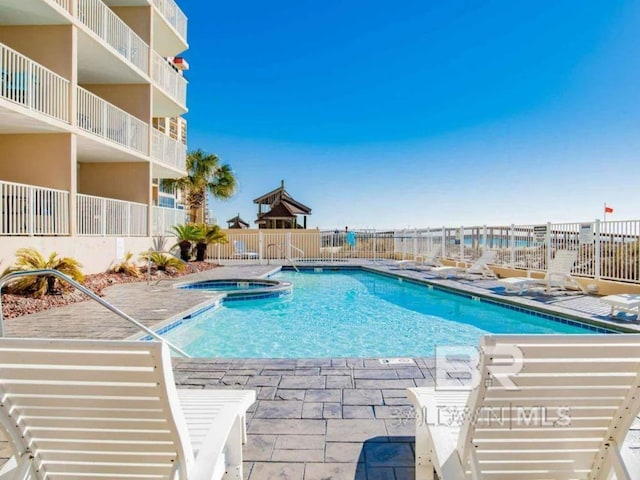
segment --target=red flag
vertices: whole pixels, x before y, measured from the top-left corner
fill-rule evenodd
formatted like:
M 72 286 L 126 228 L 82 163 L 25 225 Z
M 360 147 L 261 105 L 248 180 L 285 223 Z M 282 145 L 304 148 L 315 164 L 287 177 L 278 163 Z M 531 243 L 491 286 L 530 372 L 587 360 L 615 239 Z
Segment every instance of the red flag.
M 613 208 L 609 206 L 605 206 L 604 212 L 607 213 L 613 213 Z

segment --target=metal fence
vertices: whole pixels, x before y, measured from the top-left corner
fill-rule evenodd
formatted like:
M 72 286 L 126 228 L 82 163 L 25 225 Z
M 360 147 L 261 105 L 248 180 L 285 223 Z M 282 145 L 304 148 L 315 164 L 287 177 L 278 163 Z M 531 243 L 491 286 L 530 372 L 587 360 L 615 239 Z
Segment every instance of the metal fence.
M 85 131 L 96 135 L 146 155 L 149 149 L 148 141 L 149 129 L 148 124 L 83 88 L 78 85 L 77 89 L 78 111 L 78 127 Z
M 69 192 L 9 182 L 0 181 L 0 235 L 69 235 Z
M 77 9 L 77 18 L 94 33 L 101 38 L 119 54 L 145 73 L 149 74 L 149 47 L 140 37 L 101 0 L 78 0 Z
M 171 227 L 175 225 L 187 223 L 188 217 L 188 211 L 186 210 L 154 206 L 152 210 L 152 236 L 161 236 L 174 235 L 171 232 Z
M 209 258 L 218 261 L 260 261 L 292 259 L 298 262 L 312 261 L 387 260 L 410 260 L 438 248 L 441 252 L 441 257 L 450 260 L 471 262 L 478 258 L 485 248 L 499 251 L 495 265 L 526 270 L 544 270 L 557 250 L 569 249 L 578 251 L 578 260 L 573 269 L 574 274 L 591 278 L 640 283 L 640 220 L 612 221 L 596 221 L 589 222 L 549 223 L 537 225 L 518 225 L 442 227 L 405 230 L 360 230 L 354 231 L 332 230 L 297 230 L 280 232 L 253 230 L 227 230 L 228 244 L 209 247 Z M 244 253 L 237 250 L 238 241 L 244 249 Z
M 0 96 L 25 107 L 62 121 L 69 123 L 69 98 L 70 82 L 66 79 L 30 59 L 5 45 L 0 44 Z
M 77 198 L 77 221 L 78 235 L 85 236 L 148 236 L 147 221 L 147 206 L 143 204 L 87 195 L 79 194 Z

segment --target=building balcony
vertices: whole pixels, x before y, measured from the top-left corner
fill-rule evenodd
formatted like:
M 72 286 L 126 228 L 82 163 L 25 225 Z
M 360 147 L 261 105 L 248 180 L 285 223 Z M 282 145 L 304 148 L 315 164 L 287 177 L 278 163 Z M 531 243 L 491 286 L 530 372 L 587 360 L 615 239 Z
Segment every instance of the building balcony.
M 12 236 L 25 235 L 69 235 L 69 192 L 65 191 L 22 184 L 10 182 L 0 181 L 0 235 Z
M 39 0 L 35 1 L 15 0 L 0 0 L 0 11 L 3 13 L 0 17 L 2 25 L 52 25 L 71 24 L 70 11 L 72 0 Z
M 149 74 L 149 46 L 121 19 L 104 3 L 100 0 L 78 0 L 76 17 L 93 35 L 81 31 L 84 35 L 79 36 L 78 51 L 79 60 L 78 65 L 79 82 L 87 83 L 144 83 Z
M 152 79 L 155 89 L 153 109 L 153 117 L 168 117 L 179 116 L 187 112 L 186 103 L 187 80 L 177 72 L 175 68 L 163 57 L 156 52 L 153 52 L 153 60 Z
M 153 178 L 172 178 L 178 176 L 183 176 L 186 172 L 186 162 L 187 150 L 185 145 L 177 141 L 155 129 L 152 129 L 152 151 L 151 156 L 154 161 L 171 168 L 173 170 L 168 172 L 156 170 L 154 165 Z
M 187 223 L 188 221 L 188 212 L 183 209 L 170 208 L 154 206 L 152 210 L 152 236 L 162 236 L 171 234 L 171 227 L 175 225 Z
M 147 222 L 148 214 L 148 207 L 144 204 L 82 194 L 77 194 L 77 227 L 79 236 L 148 236 Z
M 69 100 L 70 82 L 66 79 L 5 45 L 0 43 L 0 97 L 26 109 L 66 123 L 70 123 Z M 11 112 L 11 104 L 6 109 L 2 108 L 0 118 L 0 132 L 7 133 L 19 133 L 51 130 L 51 126 L 39 121 L 37 116 L 25 117 L 22 113 L 21 109 Z
M 78 127 L 86 132 L 101 138 L 109 142 L 114 143 L 145 156 L 149 155 L 149 125 L 96 95 L 81 87 L 77 87 Z
M 154 25 L 154 48 L 164 56 L 174 56 L 182 52 L 188 48 L 187 39 L 187 17 L 173 0 L 153 0 L 155 14 Z

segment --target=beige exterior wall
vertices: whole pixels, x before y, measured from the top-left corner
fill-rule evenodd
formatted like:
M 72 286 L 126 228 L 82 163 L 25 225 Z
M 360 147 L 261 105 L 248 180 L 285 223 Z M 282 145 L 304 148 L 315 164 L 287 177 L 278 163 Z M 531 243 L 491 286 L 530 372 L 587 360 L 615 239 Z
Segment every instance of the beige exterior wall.
M 88 274 L 104 272 L 116 258 L 117 246 L 116 248 L 117 237 L 2 237 L 0 244 L 0 254 L 1 268 L 3 269 L 14 263 L 15 253 L 19 248 L 30 247 L 37 249 L 40 253 L 47 257 L 51 252 L 56 252 L 63 257 L 72 257 L 76 259 L 83 265 L 82 269 L 83 273 Z M 124 242 L 124 252 L 131 251 L 136 259 L 141 252 L 146 251 L 152 246 L 152 237 L 122 237 Z
M 73 161 L 72 134 L 7 134 L 0 136 L 0 179 L 7 181 L 70 191 L 72 184 L 72 178 L 71 166 Z
M 151 122 L 151 84 L 129 84 L 121 85 L 109 84 L 99 85 L 91 84 L 87 85 L 83 84 L 82 87 L 86 89 L 148 124 Z
M 0 26 L 0 42 L 19 52 L 67 79 L 71 79 L 72 75 L 74 62 L 71 54 L 73 44 L 72 25 L 62 26 Z
M 141 162 L 135 163 L 89 163 L 83 162 L 78 164 L 78 193 L 116 199 L 140 203 L 149 204 L 151 199 L 151 189 L 150 164 Z
M 151 44 L 151 31 L 152 7 L 112 7 L 112 10 L 146 43 L 149 45 Z

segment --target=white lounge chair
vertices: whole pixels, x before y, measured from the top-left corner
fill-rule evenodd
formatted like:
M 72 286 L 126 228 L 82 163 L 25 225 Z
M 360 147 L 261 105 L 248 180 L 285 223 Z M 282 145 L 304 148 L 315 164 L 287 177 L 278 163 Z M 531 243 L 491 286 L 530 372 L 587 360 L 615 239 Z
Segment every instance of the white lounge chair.
M 245 246 L 244 241 L 240 240 L 234 240 L 233 243 L 234 248 L 234 252 L 233 256 L 235 257 L 252 259 L 254 258 L 258 258 L 259 254 L 255 252 L 246 250 Z
M 472 263 L 472 264 L 469 268 L 460 267 L 460 262 L 456 262 L 456 266 L 444 266 L 433 268 L 432 272 L 442 277 L 447 277 L 451 275 L 463 275 L 467 277 L 475 277 L 480 276 L 481 278 L 492 279 L 497 278 L 495 274 L 488 266 L 488 264 L 493 264 L 497 258 L 498 250 L 485 249 L 480 257 Z
M 610 316 L 614 315 L 616 310 L 623 312 L 634 314 L 640 316 L 640 294 L 618 294 L 616 295 L 609 295 L 600 298 L 600 302 L 610 306 Z
M 497 282 L 505 287 L 505 291 L 514 291 L 521 294 L 530 288 L 543 286 L 549 293 L 553 288 L 565 290 L 570 288 L 577 289 L 586 294 L 586 289 L 571 275 L 571 271 L 578 257 L 578 252 L 574 250 L 558 250 L 550 263 L 548 268 L 543 278 L 532 278 L 531 275 L 534 271 L 527 271 L 527 277 L 512 277 L 501 279 Z
M 434 245 L 427 253 L 421 253 L 417 254 L 413 260 L 400 260 L 395 262 L 395 264 L 401 266 L 401 268 L 405 268 L 406 266 L 411 265 L 417 268 L 425 268 L 430 270 L 432 266 L 433 267 L 437 267 L 442 266 L 439 259 L 442 253 L 442 246 L 438 245 Z
M 618 480 L 640 479 L 640 457 L 622 445 L 630 427 L 640 410 L 640 334 L 624 335 L 558 335 L 488 336 L 481 339 L 477 386 L 472 391 L 448 390 L 425 387 L 408 389 L 408 395 L 419 412 L 416 430 L 416 480 L 434 480 L 434 469 L 440 480 L 493 479 L 519 480 L 574 479 L 608 480 L 613 472 Z M 515 387 L 514 391 L 504 388 L 500 380 L 510 368 L 514 349 L 522 355 L 521 368 L 509 377 Z
M 176 390 L 168 348 L 161 342 L 9 339 L 0 338 L 0 426 L 13 449 L 13 456 L 0 470 L 0 479 L 88 478 L 152 478 L 181 480 L 242 479 L 242 447 L 246 409 L 255 401 L 255 391 L 227 390 Z

